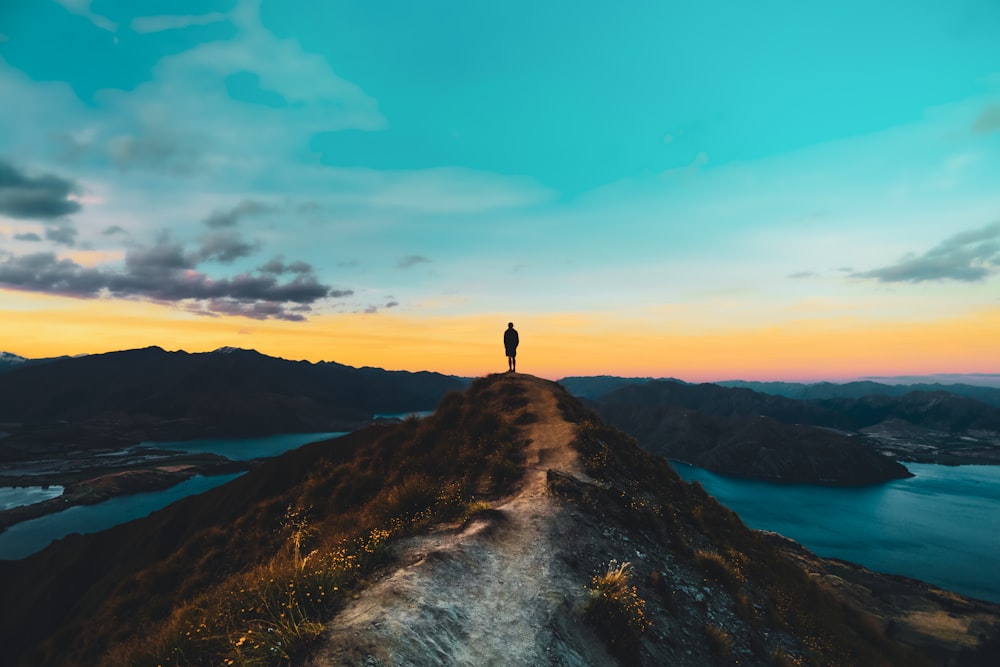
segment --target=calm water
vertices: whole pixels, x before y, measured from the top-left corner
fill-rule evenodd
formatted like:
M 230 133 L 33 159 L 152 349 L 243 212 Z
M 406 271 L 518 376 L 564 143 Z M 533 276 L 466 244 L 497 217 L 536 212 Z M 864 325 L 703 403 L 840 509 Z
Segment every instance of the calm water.
M 231 460 L 246 460 L 273 457 L 306 444 L 345 435 L 347 432 L 326 432 L 322 433 L 305 433 L 285 434 L 251 438 L 216 438 L 169 442 L 146 442 L 140 444 L 158 449 L 202 453 L 211 453 L 223 456 Z
M 165 490 L 116 497 L 95 505 L 72 507 L 60 512 L 17 524 L 0 533 L 0 559 L 18 559 L 40 550 L 54 540 L 75 532 L 80 533 L 96 532 L 149 514 L 181 498 L 205 491 L 235 478 L 238 474 L 211 476 L 197 476 Z M 159 449 L 220 454 L 232 460 L 245 460 L 276 456 L 305 444 L 344 435 L 343 431 L 321 433 L 289 434 L 252 438 L 205 439 L 171 442 L 142 443 Z
M 944 466 L 929 464 L 905 464 L 916 477 L 865 488 L 832 488 L 803 485 L 782 485 L 724 477 L 689 465 L 673 462 L 674 467 L 686 481 L 699 481 L 705 490 L 738 514 L 749 527 L 778 532 L 805 545 L 820 556 L 833 557 L 855 562 L 877 571 L 914 577 L 972 597 L 1000 602 L 1000 498 L 1000 466 Z
M 47 487 L 38 486 L 16 487 L 0 487 L 0 510 L 6 510 L 21 506 L 32 504 L 62 495 L 63 486 L 51 485 Z
M 75 506 L 60 512 L 17 524 L 0 533 L 0 559 L 18 559 L 40 550 L 54 540 L 73 533 L 88 533 L 100 531 L 131 520 L 143 517 L 181 498 L 202 492 L 231 480 L 243 473 L 214 476 L 196 476 L 165 490 L 115 497 L 95 505 Z

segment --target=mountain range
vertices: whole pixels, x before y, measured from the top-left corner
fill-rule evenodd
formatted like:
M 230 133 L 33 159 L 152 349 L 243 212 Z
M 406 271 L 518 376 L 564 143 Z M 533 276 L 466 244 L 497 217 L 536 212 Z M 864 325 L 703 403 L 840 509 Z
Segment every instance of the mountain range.
M 903 467 L 878 451 L 910 461 L 1000 463 L 1000 409 L 973 399 L 943 391 L 914 391 L 901 396 L 871 395 L 860 398 L 794 399 L 744 388 L 733 388 L 710 384 L 690 384 L 674 381 L 654 381 L 628 385 L 593 400 L 591 404 L 606 420 L 638 438 L 642 445 L 668 458 L 678 459 L 727 475 L 787 482 L 803 482 L 836 485 L 862 485 L 908 476 Z
M 0 461 L 35 456 L 44 451 L 86 450 L 130 445 L 146 440 L 177 440 L 208 437 L 351 430 L 369 422 L 375 412 L 390 413 L 431 409 L 445 392 L 464 388 L 466 380 L 431 372 L 388 371 L 374 368 L 356 368 L 332 362 L 311 363 L 270 357 L 251 350 L 225 348 L 209 353 L 166 352 L 159 346 L 71 358 L 60 358 L 41 363 L 23 363 L 0 375 L 0 429 L 12 434 L 0 441 Z
M 266 462 L 226 485 L 99 534 L 69 536 L 20 561 L 0 562 L 5 604 L 0 607 L 0 653 L 10 665 L 344 665 L 544 664 L 549 665 L 886 665 L 993 665 L 1000 654 L 1000 607 L 817 557 L 779 537 L 750 530 L 695 484 L 684 483 L 663 459 L 647 453 L 557 385 L 531 376 L 503 374 L 474 381 L 464 393 L 449 392 L 430 417 L 372 426 L 335 440 L 308 445 Z

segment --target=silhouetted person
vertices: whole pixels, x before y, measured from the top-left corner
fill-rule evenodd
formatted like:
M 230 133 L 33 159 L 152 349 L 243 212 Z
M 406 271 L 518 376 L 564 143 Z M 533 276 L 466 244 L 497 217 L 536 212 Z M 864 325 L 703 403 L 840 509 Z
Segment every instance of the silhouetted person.
M 514 372 L 516 369 L 516 349 L 519 343 L 519 338 L 518 333 L 514 328 L 513 323 L 508 323 L 508 327 L 504 334 L 504 344 L 509 366 L 509 372 Z

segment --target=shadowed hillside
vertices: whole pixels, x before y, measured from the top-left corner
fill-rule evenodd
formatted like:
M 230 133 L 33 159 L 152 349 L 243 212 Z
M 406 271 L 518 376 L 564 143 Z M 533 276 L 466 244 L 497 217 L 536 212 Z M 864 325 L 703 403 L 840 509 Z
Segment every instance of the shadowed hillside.
M 784 396 L 789 398 L 810 400 L 814 399 L 847 398 L 859 399 L 868 396 L 887 396 L 900 397 L 913 392 L 945 392 L 973 399 L 995 407 L 1000 407 L 1000 387 L 969 384 L 958 382 L 945 384 L 938 382 L 920 382 L 901 384 L 888 384 L 871 381 L 858 381 L 842 383 L 820 382 L 816 383 L 770 382 L 731 380 L 713 383 L 720 386 L 745 388 L 764 393 Z
M 528 376 L 509 374 L 477 380 L 464 394 L 448 394 L 431 417 L 367 429 L 341 439 L 309 445 L 258 467 L 232 483 L 102 534 L 66 538 L 24 561 L 0 564 L 0 577 L 8 603 L 0 613 L 0 652 L 15 664 L 200 665 L 463 665 L 467 664 L 628 665 L 877 665 L 974 664 L 995 639 L 1000 609 L 940 592 L 946 604 L 929 602 L 923 588 L 918 624 L 906 582 L 895 582 L 895 607 L 841 594 L 808 574 L 800 551 L 746 527 L 700 488 L 683 482 L 664 460 L 646 453 L 620 431 L 604 425 L 558 385 Z M 968 628 L 961 642 L 935 632 L 935 618 Z
M 391 372 L 372 368 L 354 368 L 330 362 L 314 363 L 273 358 L 251 350 L 225 349 L 209 353 L 168 352 L 152 347 L 77 358 L 68 358 L 19 368 L 0 374 L 0 422 L 15 435 L 0 442 L 0 454 L 12 460 L 47 449 L 60 450 L 69 439 L 76 448 L 129 444 L 148 439 L 164 440 L 202 437 L 349 430 L 371 419 L 372 413 L 431 409 L 445 392 L 463 388 L 462 380 L 434 373 Z
M 874 395 L 865 397 L 800 400 L 738 388 L 721 387 L 714 384 L 691 385 L 667 380 L 625 386 L 592 402 L 604 419 L 637 437 L 644 447 L 669 458 L 684 460 L 726 475 L 781 481 L 845 485 L 869 484 L 907 476 L 904 468 L 892 459 L 948 463 L 1000 463 L 1000 409 L 978 401 L 944 392 L 912 392 L 900 397 Z

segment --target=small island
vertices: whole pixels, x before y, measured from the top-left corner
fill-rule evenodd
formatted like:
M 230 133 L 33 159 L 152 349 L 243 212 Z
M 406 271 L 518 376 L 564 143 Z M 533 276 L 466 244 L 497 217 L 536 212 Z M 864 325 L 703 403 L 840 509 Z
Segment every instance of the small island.
M 197 475 L 218 475 L 244 471 L 255 465 L 255 461 L 233 461 L 215 454 L 168 451 L 139 446 L 108 452 L 74 452 L 77 455 L 58 460 L 6 462 L 0 465 L 0 486 L 11 487 L 48 486 L 63 486 L 62 494 L 53 498 L 0 511 L 0 533 L 13 525 L 75 506 L 96 504 L 117 496 L 161 490 L 171 487 Z

